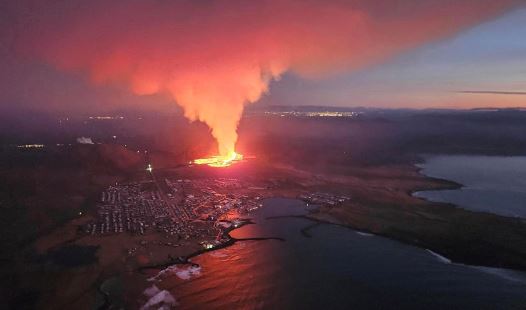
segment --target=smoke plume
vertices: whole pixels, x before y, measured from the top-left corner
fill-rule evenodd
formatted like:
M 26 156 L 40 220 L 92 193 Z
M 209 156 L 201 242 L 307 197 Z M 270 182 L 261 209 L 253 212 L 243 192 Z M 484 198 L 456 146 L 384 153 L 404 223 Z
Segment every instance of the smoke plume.
M 17 21 L 16 49 L 25 56 L 46 62 L 62 70 L 85 73 L 96 83 L 124 83 L 135 93 L 140 95 L 160 93 L 169 95 L 182 107 L 187 118 L 206 122 L 218 143 L 218 151 L 222 156 L 233 152 L 237 138 L 237 127 L 245 105 L 257 101 L 267 91 L 272 80 L 277 80 L 287 70 L 304 77 L 315 78 L 332 73 L 349 71 L 384 60 L 406 50 L 427 42 L 443 38 L 510 9 L 518 1 L 508 0 L 348 0 L 257 0 L 178 0 L 124 1 L 91 0 L 28 1 L 20 0 L 11 6 Z

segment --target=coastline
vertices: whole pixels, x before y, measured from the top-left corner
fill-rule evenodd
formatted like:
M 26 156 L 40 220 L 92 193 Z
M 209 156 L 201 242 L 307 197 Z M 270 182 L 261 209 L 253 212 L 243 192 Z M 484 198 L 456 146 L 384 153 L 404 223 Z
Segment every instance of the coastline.
M 429 190 L 450 190 L 463 188 L 462 184 L 444 179 L 429 177 L 421 173 L 422 168 L 413 163 L 401 167 L 418 181 L 402 192 L 409 198 L 409 203 L 401 210 L 397 209 L 400 205 L 394 201 L 384 205 L 378 214 L 387 213 L 393 217 L 388 223 L 379 226 L 373 217 L 364 220 L 362 213 L 358 218 L 354 212 L 357 208 L 367 210 L 375 208 L 374 201 L 369 205 L 367 201 L 360 202 L 352 201 L 347 205 L 329 209 L 323 208 L 316 212 L 310 212 L 305 215 L 291 215 L 316 222 L 300 231 L 306 237 L 312 237 L 308 230 L 322 224 L 328 224 L 342 226 L 362 233 L 380 236 L 431 251 L 453 262 L 474 266 L 482 266 L 526 271 L 526 251 L 522 251 L 516 246 L 508 244 L 501 239 L 495 240 L 474 239 L 470 237 L 461 236 L 463 230 L 470 230 L 471 223 L 476 224 L 474 230 L 483 230 L 482 226 L 488 222 L 496 222 L 506 231 L 526 236 L 526 225 L 513 218 L 462 209 L 453 204 L 447 203 L 437 203 L 413 196 L 414 192 Z M 281 193 L 272 193 L 267 198 L 276 197 L 297 198 L 297 189 L 291 188 Z M 418 227 L 413 229 L 410 225 L 401 227 L 404 223 L 403 218 L 415 217 L 419 223 Z M 207 252 L 206 250 L 199 250 L 186 255 L 188 259 Z M 229 246 L 240 240 L 233 238 L 226 243 L 213 250 Z M 440 237 L 443 231 L 454 231 L 445 238 Z M 438 227 L 438 231 L 428 231 L 427 224 L 432 227 Z M 185 264 L 187 260 L 180 262 L 175 260 L 173 264 Z M 331 182 L 329 177 L 322 182 Z M 320 185 L 314 185 L 313 191 Z M 466 221 L 463 226 L 462 220 Z M 488 234 L 489 238 L 494 237 Z
M 413 196 L 415 192 L 426 190 L 442 190 L 461 189 L 463 185 L 456 182 L 427 176 L 420 173 L 421 168 L 414 165 L 407 165 L 405 169 L 410 170 L 415 178 L 423 180 L 424 184 L 417 182 L 402 192 L 407 196 L 402 199 L 405 203 L 393 201 L 378 203 L 377 199 L 366 199 L 362 201 L 345 204 L 339 209 L 323 209 L 319 212 L 308 214 L 307 218 L 323 223 L 344 226 L 354 230 L 384 237 L 424 249 L 428 249 L 454 262 L 468 265 L 510 269 L 522 271 L 526 271 L 526 225 L 524 220 L 492 214 L 462 209 L 451 203 L 437 203 Z M 492 223 L 493 227 L 489 228 L 487 223 Z
M 277 167 L 264 164 L 259 166 L 254 162 L 249 165 L 254 169 L 255 180 L 272 180 L 274 187 L 257 193 L 262 199 L 274 197 L 297 198 L 304 193 L 328 192 L 352 197 L 349 201 L 334 207 L 321 207 L 318 212 L 300 216 L 317 222 L 300 231 L 306 237 L 313 236 L 310 230 L 321 224 L 340 225 L 361 233 L 377 235 L 424 249 L 428 249 L 456 263 L 478 266 L 526 270 L 526 226 L 525 221 L 461 209 L 451 204 L 435 203 L 411 196 L 414 191 L 449 189 L 461 188 L 461 184 L 445 180 L 427 177 L 419 173 L 420 168 L 409 164 L 367 167 L 351 167 L 337 175 L 309 172 L 288 167 Z M 80 268 L 55 271 L 49 268 L 39 274 L 43 284 L 48 277 L 72 278 L 79 282 L 77 291 L 49 290 L 43 292 L 39 304 L 57 306 L 54 300 L 70 298 L 72 304 L 83 303 L 92 303 L 100 281 L 116 275 L 141 281 L 145 269 L 160 269 L 164 266 L 191 263 L 191 259 L 206 252 L 196 239 L 187 239 L 177 247 L 157 244 L 154 240 L 162 240 L 159 234 L 141 236 L 113 235 L 97 238 L 90 236 L 77 237 L 77 228 L 90 218 L 89 214 L 72 221 L 50 234 L 41 237 L 34 245 L 37 252 L 41 253 L 61 245 L 70 239 L 72 244 L 101 246 L 97 253 L 98 263 Z M 232 239 L 211 250 L 227 247 L 241 240 Z M 127 255 L 126 248 L 138 248 L 141 252 L 131 256 Z M 141 293 L 140 288 L 133 288 L 126 296 L 134 296 Z M 36 290 L 46 286 L 40 283 L 33 285 Z M 151 243 L 146 246 L 141 245 L 141 240 L 147 240 Z M 178 258 L 166 260 L 169 255 Z
M 282 238 L 276 237 L 263 237 L 241 238 L 236 238 L 231 236 L 230 233 L 235 230 L 247 225 L 251 225 L 256 224 L 250 219 L 244 219 L 241 224 L 236 227 L 231 227 L 223 231 L 223 236 L 228 239 L 216 245 L 211 248 L 204 248 L 193 252 L 187 255 L 179 256 L 176 258 L 172 258 L 167 262 L 156 264 L 141 266 L 136 269 L 139 271 L 143 271 L 149 269 L 163 269 L 175 265 L 184 265 L 188 264 L 199 268 L 199 265 L 190 261 L 191 258 L 198 256 L 205 253 L 211 252 L 231 246 L 237 242 L 246 241 L 260 241 L 271 240 L 286 241 Z

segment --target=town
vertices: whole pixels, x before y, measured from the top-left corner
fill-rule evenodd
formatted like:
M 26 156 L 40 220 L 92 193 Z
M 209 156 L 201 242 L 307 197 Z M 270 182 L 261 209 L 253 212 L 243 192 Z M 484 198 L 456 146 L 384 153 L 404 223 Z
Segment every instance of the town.
M 220 244 L 229 241 L 228 231 L 245 223 L 243 217 L 262 206 L 262 201 L 267 190 L 272 184 L 264 186 L 232 178 L 175 179 L 165 177 L 161 182 L 156 179 L 153 173 L 149 170 L 151 178 L 139 181 L 111 185 L 102 192 L 97 207 L 96 219 L 85 226 L 84 232 L 89 235 L 98 236 L 125 233 L 138 236 L 156 233 L 163 235 L 169 240 L 160 242 L 167 245 L 176 246 L 188 239 L 199 240 L 205 249 L 211 249 Z M 325 193 L 317 192 L 315 193 L 301 194 L 298 198 L 304 200 L 307 204 L 330 207 L 335 207 L 350 199 L 346 196 L 341 196 Z
M 144 235 L 150 233 L 160 233 L 176 241 L 194 238 L 220 241 L 224 236 L 224 230 L 239 222 L 239 218 L 262 206 L 262 197 L 240 190 L 247 187 L 246 182 L 242 186 L 239 180 L 222 178 L 193 180 L 185 179 L 164 179 L 161 183 L 154 179 L 148 180 L 112 185 L 102 192 L 97 208 L 96 220 L 86 225 L 85 230 L 86 234 L 103 236 L 111 234 L 128 233 L 135 235 Z

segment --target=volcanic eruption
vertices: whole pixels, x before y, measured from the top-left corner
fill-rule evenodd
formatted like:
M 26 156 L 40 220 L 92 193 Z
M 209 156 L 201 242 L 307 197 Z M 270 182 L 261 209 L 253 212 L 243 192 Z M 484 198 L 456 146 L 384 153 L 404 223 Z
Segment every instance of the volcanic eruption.
M 21 0 L 13 3 L 9 9 L 17 11 L 16 48 L 22 55 L 44 61 L 61 70 L 87 73 L 94 83 L 122 84 L 138 95 L 159 94 L 167 95 L 180 105 L 189 120 L 206 122 L 217 142 L 217 156 L 194 162 L 216 166 L 226 166 L 243 157 L 236 153 L 237 130 L 245 105 L 258 101 L 269 89 L 269 84 L 288 71 L 306 78 L 316 78 L 332 73 L 345 72 L 384 60 L 406 50 L 427 42 L 445 37 L 503 12 L 519 2 L 515 0 L 496 1 L 492 0 L 399 0 L 333 0 L 329 1 L 305 0 L 263 0 L 259 1 L 231 0 L 191 1 L 185 0 L 163 1 L 113 1 L 99 0 L 87 1 L 73 0 L 52 2 Z
M 208 157 L 208 158 L 197 159 L 192 162 L 192 163 L 200 165 L 206 164 L 212 167 L 225 167 L 229 166 L 234 163 L 243 159 L 243 155 L 239 154 L 234 151 L 233 152 L 225 156 L 220 155 Z

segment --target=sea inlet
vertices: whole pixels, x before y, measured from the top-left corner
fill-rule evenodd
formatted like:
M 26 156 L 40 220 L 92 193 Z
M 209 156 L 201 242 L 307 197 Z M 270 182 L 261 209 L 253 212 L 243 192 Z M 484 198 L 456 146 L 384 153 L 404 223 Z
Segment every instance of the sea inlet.
M 162 287 L 164 296 L 170 293 L 170 303 L 177 303 L 181 309 L 420 309 L 522 309 L 526 303 L 526 274 L 516 271 L 463 265 L 450 263 L 448 259 L 425 249 L 417 248 L 378 236 L 362 233 L 345 227 L 327 224 L 313 225 L 312 221 L 301 216 L 307 213 L 305 205 L 301 200 L 273 198 L 265 200 L 264 207 L 251 214 L 255 223 L 233 231 L 231 235 L 236 238 L 275 237 L 283 238 L 285 242 L 274 240 L 237 242 L 232 246 L 200 255 L 191 260 L 200 266 L 177 266 L 150 280 L 151 287 L 146 292 L 157 291 L 156 284 Z M 150 296 L 142 296 L 143 304 L 154 301 Z M 304 229 L 310 226 L 306 235 Z

